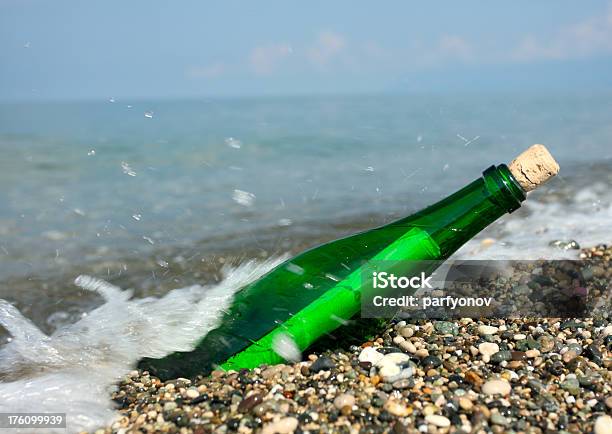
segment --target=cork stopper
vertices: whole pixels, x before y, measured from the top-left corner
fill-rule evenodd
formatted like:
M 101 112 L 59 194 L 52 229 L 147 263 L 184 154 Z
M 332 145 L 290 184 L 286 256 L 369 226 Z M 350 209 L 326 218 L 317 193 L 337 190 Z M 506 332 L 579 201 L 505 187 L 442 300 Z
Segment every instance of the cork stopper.
M 531 191 L 547 181 L 559 172 L 559 166 L 544 145 L 536 144 L 527 149 L 512 161 L 508 166 L 512 174 L 521 186 L 525 192 Z

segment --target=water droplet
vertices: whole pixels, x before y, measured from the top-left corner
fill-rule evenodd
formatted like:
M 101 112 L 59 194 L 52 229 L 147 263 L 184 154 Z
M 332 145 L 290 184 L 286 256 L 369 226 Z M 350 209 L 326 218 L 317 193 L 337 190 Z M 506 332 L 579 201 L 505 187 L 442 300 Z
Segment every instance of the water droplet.
M 142 238 L 146 241 L 152 245 L 155 244 L 154 240 L 147 236 L 143 236 Z
M 158 265 L 163 268 L 167 268 L 169 267 L 169 263 L 166 261 L 162 259 L 158 259 L 157 262 Z
M 372 172 L 374 172 L 375 169 L 371 166 L 369 166 L 365 168 L 365 171 Z
M 445 171 L 449 169 L 450 165 L 447 163 L 443 166 L 442 170 Z
M 418 143 L 422 142 L 423 138 L 423 136 L 422 135 L 418 135 L 417 137 L 417 141 Z
M 142 215 L 140 214 L 133 214 L 132 217 L 134 220 L 139 221 L 141 220 Z
M 253 205 L 256 197 L 254 194 L 246 191 L 235 189 L 232 197 L 235 202 L 243 206 L 245 206 L 249 207 Z
M 336 276 L 330 273 L 326 273 L 325 276 L 327 278 L 336 282 L 340 281 L 340 279 Z
M 114 97 L 110 97 L 109 99 L 109 103 L 115 103 L 115 99 Z
M 78 208 L 76 208 L 72 211 L 76 214 L 80 216 L 85 216 L 85 212 L 82 210 Z
M 287 270 L 295 274 L 300 275 L 304 274 L 305 270 L 301 267 L 295 264 L 291 263 L 289 263 L 286 267 Z
M 122 169 L 124 173 L 125 174 L 133 177 L 136 176 L 136 173 L 130 166 L 127 162 L 122 161 L 121 164 Z
M 93 148 L 92 150 L 88 151 L 87 155 L 90 156 L 95 156 L 96 152 Z
M 306 282 L 303 284 L 304 288 L 309 289 L 313 289 L 314 287 L 311 283 L 307 282 Z
M 239 140 L 232 137 L 229 137 L 225 139 L 225 144 L 230 147 L 236 149 L 240 149 L 242 145 L 242 142 Z
M 288 218 L 282 218 L 278 220 L 278 225 L 281 226 L 289 226 L 292 224 L 292 220 Z
M 154 112 L 152 111 L 147 111 L 144 113 L 144 117 L 146 118 L 150 118 L 149 119 L 153 118 L 154 114 Z
M 275 335 L 272 342 L 272 347 L 275 352 L 284 359 L 288 361 L 296 362 L 301 360 L 302 356 L 300 351 L 297 345 L 291 336 L 285 333 L 280 333 Z

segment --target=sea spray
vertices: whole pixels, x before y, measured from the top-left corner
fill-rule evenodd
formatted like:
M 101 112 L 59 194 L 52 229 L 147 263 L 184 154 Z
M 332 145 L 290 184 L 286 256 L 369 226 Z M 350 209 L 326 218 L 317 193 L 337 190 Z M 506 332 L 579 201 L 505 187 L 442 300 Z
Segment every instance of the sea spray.
M 84 289 L 97 292 L 103 297 L 104 303 L 75 323 L 64 326 L 48 336 L 43 333 L 8 302 L 0 299 L 0 323 L 12 336 L 11 341 L 0 349 L 0 412 L 67 412 L 68 433 L 95 429 L 110 423 L 116 414 L 110 398 L 115 382 L 132 369 L 141 357 L 160 357 L 175 351 L 189 351 L 205 331 L 214 327 L 223 311 L 229 304 L 235 291 L 261 276 L 286 258 L 277 258 L 261 262 L 249 261 L 236 268 L 223 268 L 224 279 L 215 286 L 192 286 L 173 290 L 161 298 L 131 299 L 132 293 L 90 276 L 79 276 L 74 283 Z M 26 430 L 15 432 L 34 432 Z

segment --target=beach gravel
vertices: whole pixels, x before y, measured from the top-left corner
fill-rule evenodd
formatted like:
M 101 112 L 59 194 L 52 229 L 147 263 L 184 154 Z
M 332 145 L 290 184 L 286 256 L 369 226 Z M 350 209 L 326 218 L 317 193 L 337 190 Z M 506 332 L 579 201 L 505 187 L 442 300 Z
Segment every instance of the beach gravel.
M 518 432 L 542 434 L 551 432 L 608 434 L 612 428 L 612 325 L 607 317 L 577 319 L 531 318 L 477 320 L 464 318 L 441 322 L 424 319 L 392 321 L 383 329 L 357 343 L 345 344 L 339 339 L 336 348 L 306 353 L 301 362 L 236 371 L 215 371 L 209 376 L 163 382 L 146 372 L 134 371 L 121 380 L 112 396 L 121 417 L 99 433 L 155 432 L 176 433 L 390 433 L 493 433 Z M 603 273 L 610 275 L 611 248 L 599 246 L 582 252 L 596 260 Z

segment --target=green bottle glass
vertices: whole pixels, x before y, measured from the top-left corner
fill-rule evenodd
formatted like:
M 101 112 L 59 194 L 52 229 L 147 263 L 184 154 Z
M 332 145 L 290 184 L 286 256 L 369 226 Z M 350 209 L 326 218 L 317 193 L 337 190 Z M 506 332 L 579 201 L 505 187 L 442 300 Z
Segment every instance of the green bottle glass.
M 259 279 L 238 291 L 218 326 L 203 337 L 191 352 L 177 352 L 160 359 L 142 359 L 138 367 L 164 379 L 206 375 L 214 369 L 236 370 L 283 362 L 283 358 L 274 351 L 275 340 L 288 335 L 300 350 L 304 350 L 323 335 L 332 331 L 360 312 L 360 297 L 362 286 L 361 269 L 372 260 L 443 260 L 498 218 L 519 208 L 527 194 L 505 164 L 489 167 L 482 176 L 450 196 L 412 215 L 383 226 L 325 244 L 302 253 L 278 266 Z

